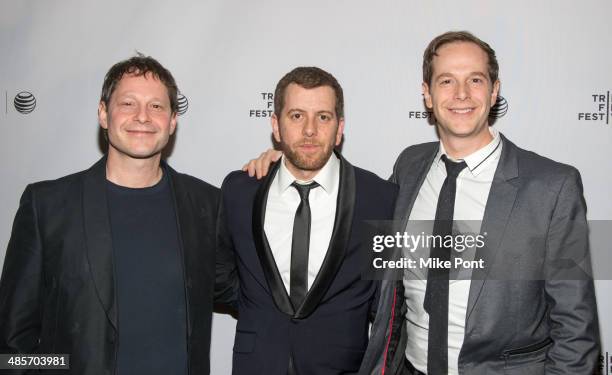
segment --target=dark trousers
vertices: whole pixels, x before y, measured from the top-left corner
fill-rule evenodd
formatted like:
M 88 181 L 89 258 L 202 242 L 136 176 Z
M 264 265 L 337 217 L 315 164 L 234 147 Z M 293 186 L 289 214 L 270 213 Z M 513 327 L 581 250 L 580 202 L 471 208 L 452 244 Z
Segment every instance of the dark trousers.
M 425 375 L 424 373 L 416 369 L 410 362 L 407 358 L 404 358 L 404 362 L 403 369 L 401 373 L 401 375 Z

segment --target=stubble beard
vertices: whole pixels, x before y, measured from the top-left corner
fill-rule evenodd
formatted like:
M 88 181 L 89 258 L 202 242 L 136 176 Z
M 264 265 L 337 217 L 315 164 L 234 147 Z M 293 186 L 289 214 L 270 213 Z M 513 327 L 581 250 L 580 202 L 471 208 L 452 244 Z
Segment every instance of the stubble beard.
M 281 146 L 283 153 L 290 163 L 300 170 L 307 171 L 317 171 L 323 168 L 329 159 L 333 151 L 333 146 L 324 147 L 322 151 L 316 155 L 310 156 L 303 155 L 294 148 L 282 142 Z

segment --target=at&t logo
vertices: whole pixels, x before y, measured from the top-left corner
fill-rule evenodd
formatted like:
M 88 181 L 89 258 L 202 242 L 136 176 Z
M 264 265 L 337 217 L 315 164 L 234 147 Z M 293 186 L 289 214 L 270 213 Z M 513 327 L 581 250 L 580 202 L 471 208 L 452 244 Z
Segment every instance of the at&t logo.
M 181 93 L 179 93 L 178 96 L 178 114 L 179 116 L 184 114 L 187 112 L 189 105 L 187 97 L 185 96 Z
M 20 113 L 24 114 L 28 114 L 32 112 L 36 107 L 36 99 L 32 93 L 26 91 L 22 91 L 15 96 L 13 102 L 15 109 Z

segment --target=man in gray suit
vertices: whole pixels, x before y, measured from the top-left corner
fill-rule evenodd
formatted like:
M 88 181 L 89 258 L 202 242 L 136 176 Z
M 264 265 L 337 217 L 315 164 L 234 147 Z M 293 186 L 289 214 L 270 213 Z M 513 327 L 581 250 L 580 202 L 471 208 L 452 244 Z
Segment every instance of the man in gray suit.
M 444 269 L 430 269 L 426 277 L 415 277 L 408 271 L 387 270 L 382 285 L 378 311 L 360 373 L 365 375 L 466 374 L 592 374 L 596 366 L 599 350 L 599 332 L 593 283 L 590 276 L 586 211 L 579 172 L 575 169 L 519 148 L 489 125 L 489 112 L 496 102 L 500 84 L 495 53 L 489 45 L 468 32 L 448 32 L 433 39 L 424 53 L 422 86 L 425 104 L 433 112 L 440 141 L 411 146 L 403 151 L 395 164 L 391 180 L 400 186 L 394 216 L 401 232 L 418 221 L 433 221 L 433 235 L 451 234 L 458 219 L 480 222 L 479 234 L 485 234 L 485 243 L 473 255 L 485 267 L 473 269 L 468 278 L 453 280 Z M 269 160 L 279 156 L 269 151 L 247 166 L 251 173 L 265 174 Z M 451 249 L 433 247 L 429 258 L 450 259 Z M 397 259 L 406 254 L 396 249 L 393 256 Z
M 402 229 L 416 220 L 434 220 L 434 229 L 446 220 L 481 220 L 480 234 L 486 234 L 485 245 L 476 250 L 475 259 L 482 260 L 483 268 L 474 270 L 467 280 L 451 280 L 436 270 L 423 279 L 407 277 L 409 270 L 401 280 L 384 279 L 378 312 L 362 367 L 362 374 L 593 374 L 599 351 L 599 334 L 593 282 L 589 275 L 588 235 L 580 175 L 576 169 L 519 148 L 489 125 L 489 109 L 495 104 L 500 85 L 495 53 L 488 44 L 467 32 L 448 32 L 433 39 L 424 53 L 422 86 L 425 104 L 433 112 L 440 141 L 411 146 L 403 151 L 396 162 L 391 179 L 400 186 L 394 217 Z M 587 274 L 581 274 L 571 265 L 580 261 Z M 430 257 L 441 255 L 431 248 Z

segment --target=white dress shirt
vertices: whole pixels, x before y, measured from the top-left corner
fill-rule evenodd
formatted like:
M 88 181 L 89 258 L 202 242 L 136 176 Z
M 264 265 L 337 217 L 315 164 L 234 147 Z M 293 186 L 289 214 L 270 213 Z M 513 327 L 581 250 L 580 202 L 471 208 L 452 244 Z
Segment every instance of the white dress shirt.
M 339 185 L 339 173 L 340 163 L 337 155 L 333 154 L 325 165 L 311 181 L 301 181 L 294 177 L 285 165 L 285 157 L 282 158 L 280 167 L 269 189 L 266 206 L 264 225 L 264 230 L 277 266 L 287 292 L 290 288 L 291 250 L 294 217 L 301 200 L 297 189 L 290 185 L 294 182 L 307 184 L 313 181 L 317 182 L 320 186 L 309 190 L 309 201 L 311 212 L 311 225 L 308 264 L 308 289 L 312 285 L 320 269 L 328 249 L 334 225 Z
M 482 221 L 492 181 L 501 155 L 502 141 L 498 131 L 489 127 L 493 139 L 490 143 L 463 159 L 468 166 L 457 177 L 454 220 L 465 220 Z M 407 275 L 403 281 L 407 306 L 407 335 L 406 358 L 421 372 L 427 373 L 428 336 L 429 317 L 423 306 L 427 282 L 426 278 Z M 458 374 L 458 358 L 464 338 L 466 313 L 471 280 L 467 279 L 450 279 L 449 284 L 448 352 L 448 375 Z M 423 220 L 434 221 L 439 193 L 447 174 L 445 164 L 440 157 L 446 154 L 444 147 L 440 142 L 440 148 L 419 191 L 408 220 Z M 404 272 L 415 272 L 408 269 Z M 476 233 L 480 231 L 479 224 Z

